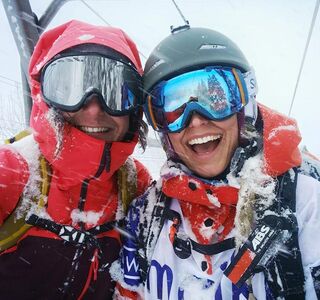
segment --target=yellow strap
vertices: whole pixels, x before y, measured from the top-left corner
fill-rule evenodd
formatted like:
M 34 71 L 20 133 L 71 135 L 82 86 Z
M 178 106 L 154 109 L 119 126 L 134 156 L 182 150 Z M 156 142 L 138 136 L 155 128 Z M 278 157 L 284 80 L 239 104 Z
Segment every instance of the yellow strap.
M 135 198 L 137 189 L 137 183 L 136 172 L 134 178 L 129 178 L 135 180 L 129 180 L 128 172 L 134 172 L 132 171 L 137 172 L 134 170 L 136 169 L 132 170 L 132 165 L 128 159 L 124 165 L 117 171 L 118 183 L 118 187 L 121 199 L 123 210 L 125 214 L 132 200 Z M 132 163 L 134 164 L 133 160 Z
M 1 235 L 0 246 L 0 251 L 3 251 L 15 245 L 18 240 L 28 229 L 32 227 L 31 225 L 24 223 L 18 230 L 11 233 L 10 234 L 7 238 L 1 239 L 3 238 Z M 9 219 L 5 221 L 9 221 Z M 1 228 L 3 226 L 2 224 Z
M 4 143 L 7 144 L 12 144 L 12 143 L 21 139 L 31 134 L 29 130 L 26 129 L 20 132 L 12 138 L 6 139 L 5 139 Z
M 44 197 L 46 197 L 48 194 L 50 185 L 50 181 L 51 177 L 49 172 L 51 171 L 49 166 L 48 163 L 45 158 L 41 155 L 40 160 L 41 180 L 42 178 L 41 193 L 40 198 L 38 201 L 38 207 L 40 207 L 41 208 L 45 206 L 45 202 Z
M 31 225 L 25 223 L 25 219 L 27 212 L 18 219 L 15 212 L 18 210 L 22 203 L 22 199 L 20 198 L 19 202 L 15 209 L 0 227 L 0 251 L 3 251 L 15 245 L 19 239 L 26 231 L 32 227 Z M 35 198 L 33 200 L 37 205 L 37 210 L 45 206 L 45 198 L 48 194 L 50 185 L 51 174 L 51 170 L 47 162 L 43 156 L 40 156 L 39 161 L 39 165 L 41 176 L 41 194 L 39 199 Z M 25 129 L 13 138 L 6 141 L 6 143 L 12 143 L 19 140 L 24 137 L 31 133 Z

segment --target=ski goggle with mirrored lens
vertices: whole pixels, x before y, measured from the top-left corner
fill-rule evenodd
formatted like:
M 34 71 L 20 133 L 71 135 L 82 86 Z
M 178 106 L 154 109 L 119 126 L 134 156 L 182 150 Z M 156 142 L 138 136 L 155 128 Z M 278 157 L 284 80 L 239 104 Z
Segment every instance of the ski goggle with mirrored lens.
M 191 117 L 194 112 L 199 114 L 210 120 L 220 121 L 228 118 L 242 109 L 248 103 L 249 98 L 253 96 L 251 91 L 247 87 L 252 78 L 250 78 L 251 72 L 243 73 L 235 68 L 219 67 L 206 67 L 204 69 L 188 72 L 156 85 L 148 95 L 144 107 L 145 112 L 149 123 L 155 130 L 163 132 L 178 132 L 187 127 Z
M 41 87 L 43 96 L 46 103 L 63 111 L 71 112 L 78 111 L 84 104 L 90 95 L 96 94 L 98 97 L 104 110 L 110 114 L 116 116 L 128 114 L 136 108 L 142 96 L 141 77 L 132 67 L 122 62 L 98 55 L 78 55 L 61 57 L 52 61 L 45 66 L 41 74 Z

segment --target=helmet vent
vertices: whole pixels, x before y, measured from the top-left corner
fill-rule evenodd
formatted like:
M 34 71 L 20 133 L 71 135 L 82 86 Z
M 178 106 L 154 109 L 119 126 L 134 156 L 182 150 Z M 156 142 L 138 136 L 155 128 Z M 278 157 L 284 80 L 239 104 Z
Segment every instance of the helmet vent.
M 166 62 L 162 59 L 161 59 L 157 61 L 149 68 L 148 73 L 155 69 L 156 68 L 160 65 Z
M 201 45 L 199 49 L 200 50 L 204 50 L 219 49 L 223 49 L 228 48 L 224 45 L 218 44 L 203 44 L 205 45 Z

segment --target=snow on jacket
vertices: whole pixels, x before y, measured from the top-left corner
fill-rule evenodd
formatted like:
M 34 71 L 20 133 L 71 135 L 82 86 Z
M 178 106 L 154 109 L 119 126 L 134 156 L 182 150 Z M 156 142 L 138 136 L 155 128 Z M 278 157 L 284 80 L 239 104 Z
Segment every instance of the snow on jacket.
M 137 136 L 130 142 L 115 142 L 109 143 L 93 138 L 64 122 L 55 122 L 55 112 L 46 105 L 42 98 L 39 81 L 41 68 L 58 53 L 70 47 L 86 43 L 94 43 L 110 47 L 118 51 L 130 59 L 141 74 L 141 65 L 137 50 L 133 42 L 122 30 L 114 28 L 96 27 L 77 21 L 71 21 L 43 34 L 33 53 L 29 69 L 33 102 L 30 122 L 32 130 L 32 134 L 11 145 L 0 147 L 0 224 L 8 217 L 15 208 L 21 196 L 23 202 L 22 209 L 31 209 L 30 198 L 39 195 L 40 179 L 39 156 L 43 155 L 51 169 L 51 181 L 45 209 L 40 212 L 41 216 L 60 224 L 69 225 L 86 230 L 121 217 L 118 198 L 119 192 L 117 182 L 116 172 L 127 160 L 132 153 L 137 142 Z M 76 299 L 84 292 L 86 299 L 107 299 L 111 297 L 114 285 L 109 274 L 110 263 L 117 259 L 120 246 L 118 233 L 114 230 L 99 234 L 98 239 L 101 251 L 94 248 L 74 246 L 61 240 L 56 234 L 33 226 L 19 241 L 17 245 L 0 254 L 0 280 L 1 298 L 12 299 Z M 142 164 L 132 159 L 132 172 L 137 174 L 137 195 L 142 194 L 150 182 L 150 175 Z
M 293 121 L 261 105 L 259 109 L 263 119 L 264 153 L 247 159 L 238 178 L 227 177 L 229 181 L 209 182 L 196 177 L 183 165 L 169 161 L 162 167 L 160 180 L 133 203 L 126 218 L 128 235 L 124 242 L 120 260 L 113 264 L 112 276 L 118 281 L 116 299 L 199 299 L 249 299 L 252 295 L 259 300 L 274 298 L 265 278 L 264 273 L 260 272 L 251 277 L 251 283 L 246 282 L 238 289 L 223 273 L 237 251 L 232 248 L 211 256 L 204 255 L 192 249 L 190 257 L 179 258 L 174 249 L 171 238 L 175 220 L 166 219 L 160 231 L 158 222 L 153 226 L 148 226 L 157 213 L 152 208 L 162 200 L 158 198 L 163 196 L 171 198 L 170 208 L 180 214 L 182 222 L 177 233 L 183 239 L 190 238 L 201 244 L 209 244 L 234 237 L 240 245 L 247 237 L 251 230 L 252 221 L 248 221 L 252 215 L 247 209 L 243 210 L 245 199 L 252 190 L 265 201 L 266 209 L 274 196 L 274 178 L 301 164 L 301 159 L 297 146 L 301 138 Z M 298 237 L 301 252 L 305 281 L 306 299 L 316 299 L 319 294 L 320 246 L 318 236 L 320 225 L 320 182 L 311 177 L 301 173 L 297 176 L 296 199 L 296 216 L 299 230 Z M 142 280 L 139 263 L 144 255 L 149 265 L 146 281 Z M 239 185 L 231 184 L 231 181 L 243 179 L 243 183 Z M 148 241 L 146 248 L 138 244 L 142 241 Z M 142 237 L 141 233 L 146 234 L 148 238 Z M 150 228 L 143 232 L 141 228 Z M 248 215 L 241 215 L 245 210 Z M 141 215 L 142 211 L 148 216 Z

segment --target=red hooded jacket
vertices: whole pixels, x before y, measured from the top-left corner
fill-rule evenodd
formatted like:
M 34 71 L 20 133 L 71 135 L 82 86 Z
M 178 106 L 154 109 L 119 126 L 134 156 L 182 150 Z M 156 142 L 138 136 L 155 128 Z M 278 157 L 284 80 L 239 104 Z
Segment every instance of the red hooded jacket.
M 24 197 L 32 196 L 37 190 L 35 183 L 39 183 L 39 174 L 36 165 L 40 153 L 44 156 L 52 170 L 50 188 L 47 197 L 46 218 L 60 224 L 69 225 L 86 230 L 115 219 L 119 205 L 118 200 L 119 192 L 117 182 L 116 172 L 132 153 L 137 142 L 137 136 L 130 142 L 115 142 L 109 143 L 91 137 L 66 123 L 59 127 L 52 119 L 50 109 L 42 98 L 39 79 L 42 67 L 57 54 L 70 47 L 86 43 L 91 43 L 107 46 L 121 53 L 133 63 L 140 74 L 142 70 L 137 48 L 131 39 L 121 29 L 94 26 L 77 21 L 71 21 L 43 34 L 35 48 L 29 66 L 31 92 L 33 103 L 30 122 L 33 134 L 12 145 L 0 147 L 0 224 L 11 214 L 23 193 Z M 101 252 L 93 248 L 81 248 L 65 242 L 52 232 L 33 226 L 19 241 L 18 245 L 2 253 L 0 257 L 0 286 L 2 298 L 10 299 L 75 299 L 81 297 L 96 299 L 110 299 L 113 287 L 109 274 L 109 264 L 118 257 L 119 248 L 118 233 L 110 230 L 98 237 Z M 134 161 L 133 165 L 137 175 L 137 195 L 142 194 L 150 182 L 150 175 L 140 162 Z

